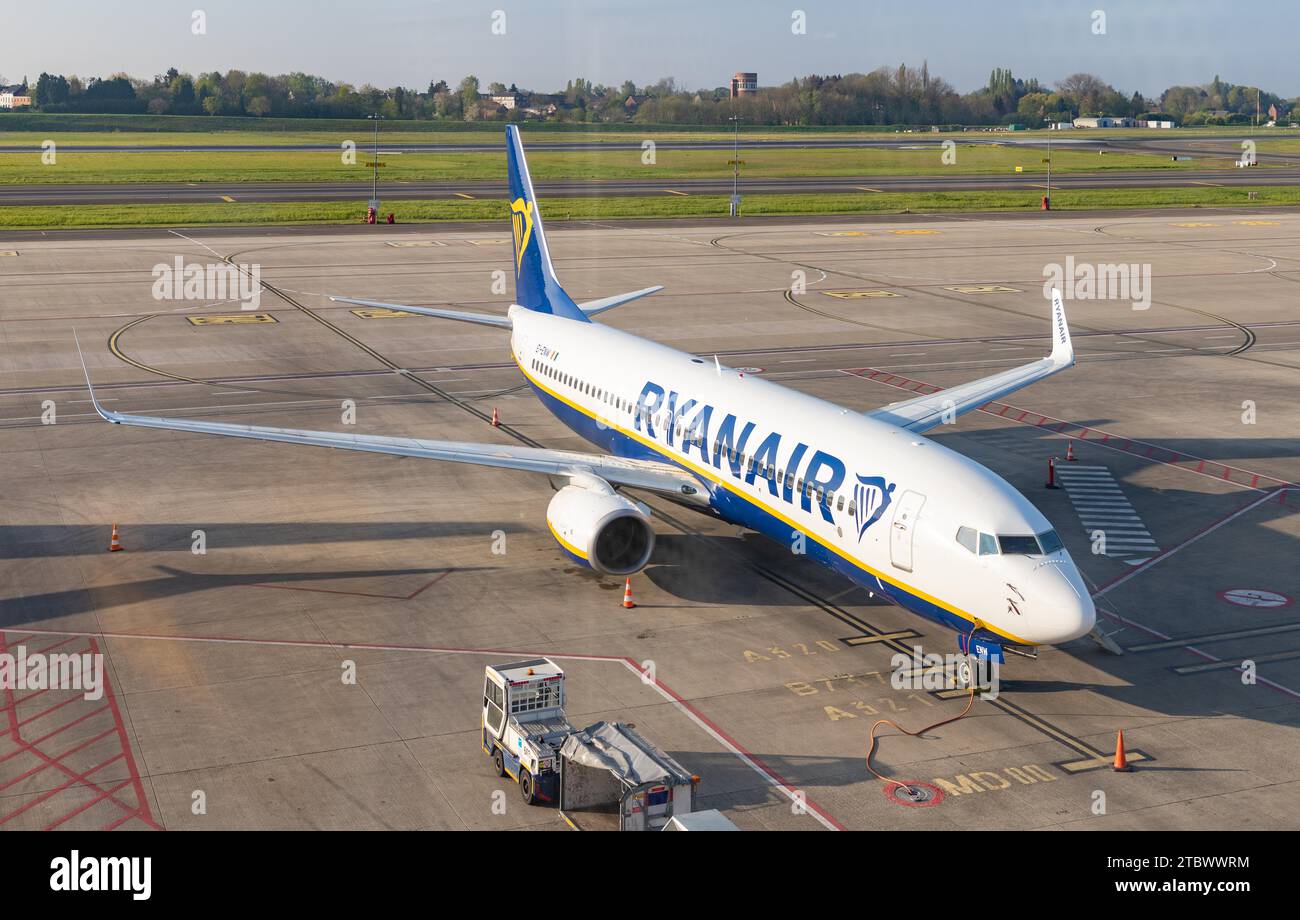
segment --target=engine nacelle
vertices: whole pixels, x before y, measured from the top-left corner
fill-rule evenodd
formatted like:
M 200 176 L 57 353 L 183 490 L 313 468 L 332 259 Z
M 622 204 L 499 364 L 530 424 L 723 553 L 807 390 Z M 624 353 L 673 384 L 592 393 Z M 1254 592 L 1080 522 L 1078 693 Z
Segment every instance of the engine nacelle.
M 571 485 L 559 490 L 548 505 L 547 518 L 551 531 L 564 549 L 579 560 L 601 574 L 625 576 L 640 572 L 648 563 L 654 548 L 655 534 L 649 523 L 648 509 L 605 487 L 599 490 Z

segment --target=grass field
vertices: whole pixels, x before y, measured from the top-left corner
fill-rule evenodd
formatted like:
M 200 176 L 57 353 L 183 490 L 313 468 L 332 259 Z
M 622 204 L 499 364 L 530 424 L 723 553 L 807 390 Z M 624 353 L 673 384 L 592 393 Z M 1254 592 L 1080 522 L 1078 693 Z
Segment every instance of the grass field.
M 244 203 L 164 205 L 17 207 L 0 207 L 0 230 L 162 226 L 335 224 L 358 223 L 360 203 L 329 202 L 325 203 Z M 872 214 L 1038 210 L 1040 202 L 1037 193 L 992 191 L 834 195 L 754 195 L 745 197 L 743 213 L 748 216 L 771 215 L 861 214 L 868 220 Z M 1060 191 L 1053 193 L 1054 210 L 1172 207 L 1253 207 L 1269 205 L 1300 205 L 1300 187 L 1267 188 L 1111 189 Z M 547 220 L 726 217 L 727 199 L 721 195 L 656 198 L 552 199 L 543 204 Z M 401 223 L 452 221 L 492 221 L 505 232 L 505 200 L 476 199 L 448 201 L 401 201 L 389 205 Z M 1247 198 L 1250 191 L 1258 193 L 1255 201 Z
M 344 165 L 339 153 L 289 150 L 246 152 L 59 152 L 54 165 L 42 165 L 38 154 L 0 153 L 0 184 L 150 183 L 368 181 L 373 154 L 358 149 L 355 165 Z M 743 177 L 926 175 L 945 173 L 1011 173 L 1020 165 L 1026 173 L 1044 173 L 1043 150 L 968 144 L 955 147 L 955 163 L 944 165 L 940 149 L 778 148 L 742 150 Z M 657 150 L 654 165 L 643 164 L 639 149 L 565 151 L 537 149 L 530 152 L 529 164 L 535 179 L 647 179 L 666 182 L 683 178 L 723 178 L 731 175 L 730 150 Z M 381 182 L 499 180 L 505 176 L 505 152 L 382 153 Z M 1230 157 L 1198 158 L 1193 162 L 1173 162 L 1165 155 L 1123 154 L 1056 149 L 1053 154 L 1053 171 L 1068 172 L 1229 167 Z

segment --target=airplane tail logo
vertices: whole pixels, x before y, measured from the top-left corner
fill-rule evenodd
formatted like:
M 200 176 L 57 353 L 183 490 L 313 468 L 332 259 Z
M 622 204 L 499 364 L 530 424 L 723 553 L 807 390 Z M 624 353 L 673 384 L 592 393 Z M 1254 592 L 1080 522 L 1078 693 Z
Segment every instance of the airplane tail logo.
M 532 311 L 556 315 L 588 323 L 590 319 L 573 301 L 556 278 L 549 252 L 544 223 L 534 191 L 517 125 L 509 125 L 506 129 L 507 166 L 510 194 L 509 212 L 516 258 L 516 303 Z
M 883 477 L 866 477 L 858 475 L 854 490 L 855 510 L 854 519 L 858 529 L 858 541 L 870 526 L 880 519 L 891 502 L 896 483 L 887 483 Z
M 517 269 L 517 273 L 522 267 L 523 257 L 531 238 L 533 229 L 533 204 L 521 197 L 515 199 L 510 205 Z

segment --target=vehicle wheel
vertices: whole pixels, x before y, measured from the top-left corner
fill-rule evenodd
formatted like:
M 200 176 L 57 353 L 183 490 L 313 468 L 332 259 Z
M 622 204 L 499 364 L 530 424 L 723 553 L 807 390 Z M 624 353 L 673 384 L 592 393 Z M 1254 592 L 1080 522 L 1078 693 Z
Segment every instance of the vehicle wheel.
M 502 752 L 498 749 L 495 749 L 492 757 L 494 767 L 499 777 L 504 777 L 506 773 Z
M 971 687 L 973 682 L 973 670 L 970 657 L 962 657 L 957 666 L 956 673 L 958 686 L 963 689 L 967 689 Z
M 535 782 L 533 777 L 528 770 L 521 768 L 519 778 L 519 788 L 524 802 L 529 805 L 533 805 L 535 801 Z

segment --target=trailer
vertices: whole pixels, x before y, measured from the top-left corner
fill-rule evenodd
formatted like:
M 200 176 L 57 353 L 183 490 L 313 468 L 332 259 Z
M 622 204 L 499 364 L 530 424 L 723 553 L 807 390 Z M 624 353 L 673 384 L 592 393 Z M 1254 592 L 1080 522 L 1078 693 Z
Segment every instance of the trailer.
M 632 831 L 661 830 L 675 817 L 692 813 L 700 777 L 691 774 L 667 754 L 645 739 L 629 724 L 603 721 L 571 734 L 560 748 L 560 779 L 559 808 L 566 822 L 576 830 L 617 830 Z
M 499 775 L 514 779 L 526 804 L 557 803 L 568 824 L 579 829 L 659 830 L 673 817 L 692 812 L 699 779 L 624 723 L 602 721 L 577 731 L 566 718 L 565 671 L 545 657 L 485 667 L 481 716 L 481 745 Z

